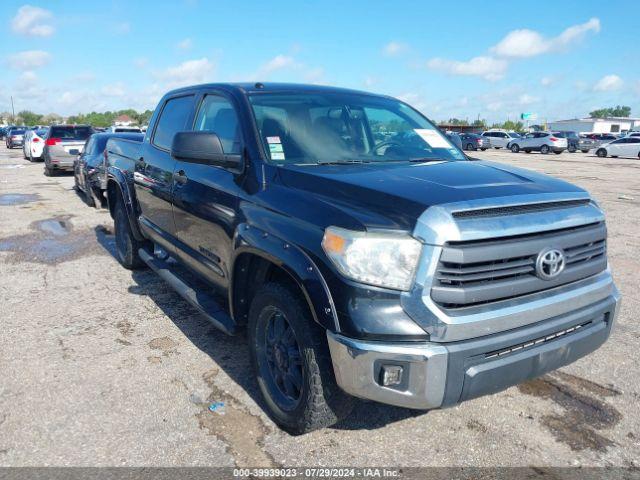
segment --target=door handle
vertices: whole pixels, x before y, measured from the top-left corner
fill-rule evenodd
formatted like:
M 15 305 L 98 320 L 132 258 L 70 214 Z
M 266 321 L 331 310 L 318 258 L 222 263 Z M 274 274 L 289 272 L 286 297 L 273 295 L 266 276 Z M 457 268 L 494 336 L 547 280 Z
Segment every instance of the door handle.
M 174 174 L 174 181 L 179 184 L 183 185 L 188 182 L 188 178 L 184 170 L 180 170 L 175 173 Z

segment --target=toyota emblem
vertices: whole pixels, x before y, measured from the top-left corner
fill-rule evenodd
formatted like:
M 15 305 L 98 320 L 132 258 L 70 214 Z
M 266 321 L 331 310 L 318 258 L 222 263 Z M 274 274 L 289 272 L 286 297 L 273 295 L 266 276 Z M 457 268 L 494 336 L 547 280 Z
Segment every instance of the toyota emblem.
M 538 277 L 544 280 L 553 280 L 562 272 L 565 266 L 565 258 L 564 254 L 560 249 L 549 248 L 540 252 L 537 257 L 535 269 Z

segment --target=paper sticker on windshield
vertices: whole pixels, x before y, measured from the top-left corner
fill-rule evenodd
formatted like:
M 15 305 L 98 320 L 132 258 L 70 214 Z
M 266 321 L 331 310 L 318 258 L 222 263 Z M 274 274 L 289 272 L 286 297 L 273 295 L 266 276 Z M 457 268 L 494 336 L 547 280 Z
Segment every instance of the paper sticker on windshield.
M 270 153 L 272 161 L 273 160 L 285 160 L 285 156 L 283 152 L 272 152 Z
M 270 144 L 280 144 L 281 142 L 280 137 L 278 136 L 269 136 L 271 137 L 266 137 L 267 143 Z
M 435 148 L 450 148 L 450 145 L 444 137 L 440 134 L 434 130 L 426 129 L 413 129 L 430 147 Z
M 269 144 L 270 153 L 279 152 L 277 153 L 283 152 L 283 149 L 282 144 L 278 143 L 273 143 Z

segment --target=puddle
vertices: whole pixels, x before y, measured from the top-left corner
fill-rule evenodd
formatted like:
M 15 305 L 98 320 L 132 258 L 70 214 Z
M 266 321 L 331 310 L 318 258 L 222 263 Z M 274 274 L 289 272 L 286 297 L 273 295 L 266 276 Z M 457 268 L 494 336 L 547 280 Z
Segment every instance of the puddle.
M 8 263 L 32 262 L 48 264 L 56 264 L 75 259 L 85 255 L 98 254 L 103 255 L 108 254 L 99 242 L 105 234 L 101 232 L 96 239 L 96 230 L 92 229 L 77 231 L 73 230 L 70 220 L 71 216 L 66 215 L 35 222 L 30 225 L 33 231 L 29 234 L 17 235 L 0 239 L 0 252 L 12 252 L 5 260 Z
M 602 431 L 607 430 L 618 424 L 622 416 L 614 407 L 606 403 L 603 398 L 620 395 L 620 392 L 610 387 L 600 385 L 585 379 L 562 372 L 554 373 L 522 384 L 518 387 L 521 393 L 552 401 L 562 408 L 563 412 L 559 415 L 555 414 L 544 415 L 540 420 L 543 426 L 549 430 L 556 440 L 565 444 L 574 451 L 579 451 L 587 449 L 602 452 L 615 445 L 613 441 L 603 435 Z
M 228 451 L 232 454 L 236 467 L 252 467 L 258 465 L 262 467 L 278 467 L 277 462 L 264 450 L 264 440 L 269 432 L 261 418 L 250 413 L 233 397 L 215 385 L 214 381 L 217 371 L 212 369 L 202 377 L 212 391 L 206 400 L 202 403 L 200 398 L 192 395 L 190 400 L 201 407 L 201 411 L 196 415 L 200 428 L 215 436 L 226 444 Z M 208 409 L 213 402 L 225 402 L 224 416 L 214 413 Z
M 37 194 L 28 194 L 12 193 L 10 194 L 4 194 L 0 195 L 0 206 L 23 205 L 21 204 L 30 203 L 40 200 L 40 196 Z
M 71 224 L 65 220 L 49 219 L 41 221 L 36 224 L 39 229 L 45 232 L 51 233 L 56 236 L 60 236 L 69 234 L 71 228 Z

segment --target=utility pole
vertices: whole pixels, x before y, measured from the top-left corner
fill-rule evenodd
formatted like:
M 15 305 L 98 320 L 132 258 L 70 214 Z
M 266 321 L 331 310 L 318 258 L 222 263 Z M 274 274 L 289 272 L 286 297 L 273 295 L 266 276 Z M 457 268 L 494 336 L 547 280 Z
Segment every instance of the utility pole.
M 12 123 L 15 122 L 15 111 L 13 99 L 13 96 L 11 96 L 12 114 Z

